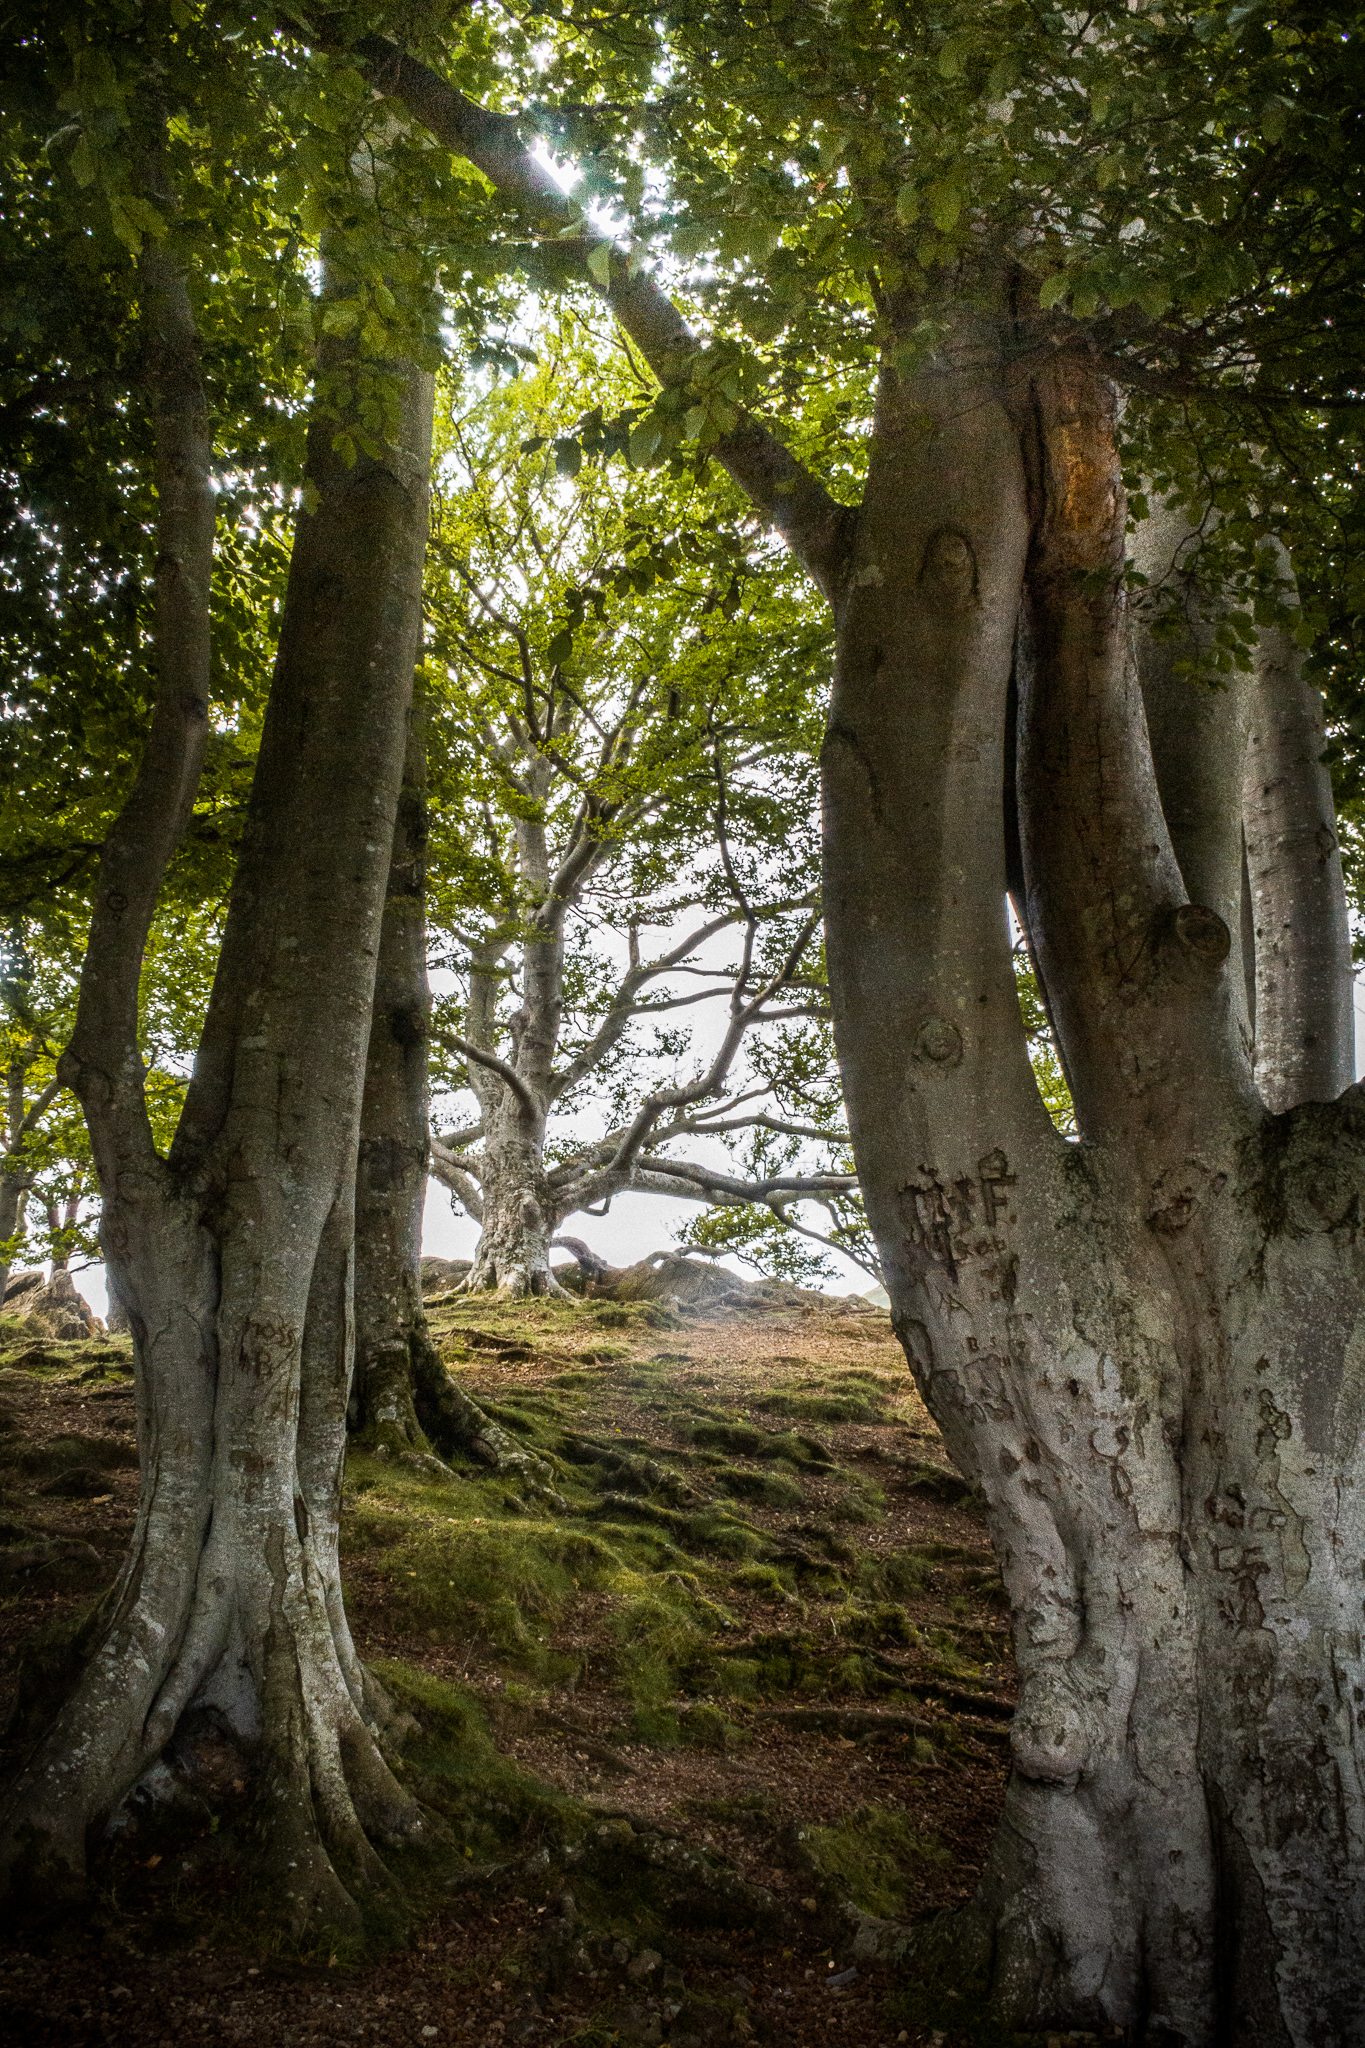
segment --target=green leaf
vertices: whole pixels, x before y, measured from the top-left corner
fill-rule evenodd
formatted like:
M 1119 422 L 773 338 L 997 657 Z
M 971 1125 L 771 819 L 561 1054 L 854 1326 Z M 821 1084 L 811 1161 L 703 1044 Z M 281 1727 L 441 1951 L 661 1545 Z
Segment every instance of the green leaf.
M 699 221 L 690 221 L 672 231 L 670 239 L 672 250 L 682 260 L 691 260 L 713 245 L 717 237 L 714 226 Z
M 1279 144 L 1285 136 L 1290 108 L 1283 99 L 1273 96 L 1266 101 L 1261 114 L 1261 132 L 1265 140 L 1273 146 Z
M 555 634 L 546 648 L 546 657 L 551 663 L 558 664 L 568 659 L 573 651 L 573 632 L 565 627 Z
M 1043 281 L 1039 293 L 1039 304 L 1042 309 L 1047 310 L 1057 305 L 1067 292 L 1069 281 L 1066 271 L 1056 271 Z
M 601 289 L 605 291 L 609 288 L 611 280 L 611 259 L 612 249 L 610 243 L 600 242 L 589 251 L 587 258 L 587 267 L 591 276 Z
M 632 429 L 628 442 L 629 458 L 633 466 L 641 468 L 647 466 L 660 442 L 660 428 L 651 419 L 641 422 Z
M 89 132 L 83 130 L 68 159 L 69 168 L 78 185 L 88 187 L 96 176 L 96 159 Z
M 946 181 L 930 188 L 928 196 L 930 213 L 935 225 L 941 233 L 949 233 L 956 225 L 961 215 L 963 204 L 963 195 L 959 185 L 954 181 Z
M 918 186 L 912 181 L 906 181 L 900 188 L 896 197 L 896 213 L 899 220 L 906 225 L 913 223 L 918 217 L 920 204 L 920 192 Z
M 556 469 L 560 475 L 571 478 L 577 476 L 581 470 L 583 457 L 581 445 L 577 439 L 570 437 L 557 438 L 554 444 Z

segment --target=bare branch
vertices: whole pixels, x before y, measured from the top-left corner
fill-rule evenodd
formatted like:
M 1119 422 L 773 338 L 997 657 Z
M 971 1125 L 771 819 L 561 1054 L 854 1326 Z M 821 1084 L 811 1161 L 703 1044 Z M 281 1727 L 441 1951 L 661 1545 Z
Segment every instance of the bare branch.
M 538 1122 L 542 1115 L 542 1110 L 530 1088 L 512 1066 L 498 1056 L 460 1037 L 442 1030 L 434 1030 L 431 1035 L 434 1040 L 467 1060 L 472 1060 L 498 1076 L 518 1100 L 522 1114 Z
M 685 1183 L 701 1190 L 704 1198 L 710 1200 L 721 1199 L 728 1203 L 770 1204 L 773 1196 L 797 1199 L 856 1193 L 858 1186 L 857 1176 L 853 1174 L 782 1175 L 755 1181 L 742 1180 L 698 1163 L 664 1159 L 651 1154 L 640 1156 L 640 1172 Z
M 481 1224 L 483 1220 L 483 1206 L 481 1192 L 473 1178 L 452 1156 L 433 1131 L 429 1138 L 431 1166 L 437 1177 L 459 1200 L 462 1206 L 474 1221 Z
M 60 1091 L 67 1084 L 60 1078 L 54 1078 L 41 1092 L 20 1121 L 13 1135 L 13 1148 L 17 1149 L 23 1139 L 33 1128 Z
M 690 1083 L 653 1093 L 644 1100 L 612 1157 L 592 1180 L 582 1200 L 596 1199 L 597 1190 L 620 1183 L 620 1176 L 629 1175 L 661 1114 L 668 1109 L 682 1108 L 719 1092 L 748 1027 L 758 1018 L 768 997 L 781 986 L 800 960 L 821 919 L 818 910 L 809 917 L 777 973 L 745 1004 L 740 997 L 741 980 L 732 999 L 731 1023 L 709 1069 Z M 751 923 L 743 972 L 746 979 L 752 947 Z

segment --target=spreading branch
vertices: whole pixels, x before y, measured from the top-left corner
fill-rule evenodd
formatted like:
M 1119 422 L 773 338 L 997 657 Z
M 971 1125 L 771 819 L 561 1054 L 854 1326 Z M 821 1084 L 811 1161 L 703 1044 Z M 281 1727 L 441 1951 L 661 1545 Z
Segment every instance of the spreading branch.
M 482 1196 L 477 1181 L 434 1130 L 429 1132 L 429 1156 L 432 1170 L 447 1189 L 457 1197 L 461 1205 L 474 1221 L 481 1224 L 483 1219 L 483 1205 Z
M 497 1075 L 517 1099 L 523 1116 L 538 1122 L 543 1114 L 541 1107 L 529 1086 L 515 1068 L 495 1054 L 457 1035 L 441 1030 L 433 1030 L 432 1037 L 448 1050 L 467 1060 L 471 1060 Z
M 635 1167 L 661 1116 L 669 1110 L 683 1108 L 719 1093 L 747 1030 L 764 1012 L 764 1005 L 795 969 L 821 920 L 818 910 L 808 918 L 778 970 L 747 1003 L 741 998 L 751 967 L 753 923 L 750 917 L 745 958 L 732 1000 L 730 1024 L 709 1069 L 689 1083 L 651 1093 L 643 1102 L 608 1162 L 580 1188 L 573 1192 L 576 1207 L 629 1183 Z
M 401 102 L 446 147 L 475 164 L 499 191 L 553 228 L 555 253 L 593 284 L 661 383 L 677 378 L 702 345 L 670 298 L 607 239 L 583 225 L 581 212 L 523 143 L 519 119 L 480 107 L 385 37 L 361 37 L 353 48 L 376 89 Z M 772 431 L 748 414 L 715 444 L 716 457 L 829 597 L 842 583 L 852 517 L 796 459 Z M 589 267 L 589 258 L 598 248 L 607 250 L 608 282 L 603 288 Z

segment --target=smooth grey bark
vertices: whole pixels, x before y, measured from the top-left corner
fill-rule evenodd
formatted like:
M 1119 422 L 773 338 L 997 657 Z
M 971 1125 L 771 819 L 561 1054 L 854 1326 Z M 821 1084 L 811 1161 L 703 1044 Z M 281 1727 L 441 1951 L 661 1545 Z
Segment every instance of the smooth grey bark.
M 425 872 L 427 833 L 424 723 L 419 703 L 412 711 L 385 898 L 368 1049 L 356 1174 L 355 1365 L 349 1408 L 353 1427 L 363 1442 L 386 1453 L 432 1463 L 430 1447 L 414 1406 L 414 1379 L 431 1347 L 422 1306 L 420 1259 L 427 1156 L 429 992 L 426 955 Z
M 1247 864 L 1256 949 L 1256 1084 L 1270 1109 L 1281 1110 L 1303 1101 L 1332 1101 L 1355 1077 L 1351 950 L 1330 780 L 1324 761 L 1326 744 L 1321 693 L 1304 672 L 1305 653 L 1288 627 L 1263 628 L 1258 639 L 1251 695 L 1244 800 Z M 1294 588 L 1287 561 L 1281 560 L 1283 589 L 1292 596 Z
M 410 721 L 385 899 L 367 1054 L 355 1183 L 354 1367 L 347 1410 L 351 1429 L 364 1446 L 437 1476 L 447 1472 L 437 1453 L 463 1449 L 496 1469 L 532 1478 L 539 1469 L 475 1403 L 452 1383 L 428 1330 L 422 1303 L 421 1247 L 428 1141 L 429 989 L 427 975 L 425 903 L 427 824 L 424 715 L 420 698 Z
M 1239 1023 L 1249 1053 L 1253 1043 L 1254 944 L 1244 951 L 1242 793 L 1247 746 L 1248 681 L 1238 673 L 1216 686 L 1209 677 L 1188 674 L 1210 650 L 1215 622 L 1196 584 L 1199 538 L 1186 513 L 1178 506 L 1158 504 L 1129 539 L 1128 558 L 1148 580 L 1149 591 L 1133 608 L 1133 634 L 1148 735 L 1164 819 L 1188 899 L 1216 911 L 1230 934 L 1228 972 L 1232 989 L 1247 996 Z M 1174 591 L 1184 625 L 1180 636 L 1155 636 L 1150 624 L 1158 599 Z
M 432 380 L 389 365 L 400 402 L 390 445 L 347 468 L 332 446 L 338 420 L 325 404 L 310 428 L 308 470 L 317 506 L 298 517 L 278 653 L 246 829 L 204 1036 L 170 1160 L 152 1146 L 137 1054 L 137 970 L 160 879 L 193 797 L 207 708 L 207 584 L 213 530 L 205 411 L 183 277 L 153 243 L 144 264 L 161 519 L 158 699 L 138 780 L 105 850 L 75 1032 L 62 1069 L 86 1107 L 101 1184 L 105 1254 L 134 1330 L 142 1491 L 130 1553 L 102 1611 L 99 1638 L 77 1686 L 9 1791 L 0 1825 L 0 1865 L 10 1886 L 54 1891 L 81 1882 L 87 1828 L 117 1805 L 189 1713 L 208 1713 L 242 1745 L 255 1777 L 253 1879 L 293 1929 L 360 1926 L 362 1905 L 392 1891 L 378 1851 L 428 1830 L 383 1754 L 393 1712 L 354 1656 L 336 1571 L 336 1529 L 351 1353 L 354 1176 L 366 1042 L 420 622 Z
M 1268 1122 L 1251 1085 L 1222 915 L 1190 901 L 1161 811 L 1119 588 L 1124 518 L 1109 397 L 1081 365 L 1035 377 L 1018 435 L 971 335 L 913 394 L 884 375 L 866 494 L 839 614 L 839 666 L 826 755 L 827 928 L 838 1037 L 857 1158 L 903 1343 L 953 1454 L 984 1491 L 1014 1613 L 1022 1685 L 1004 1822 L 973 1906 L 916 1938 L 864 1927 L 862 1941 L 974 1978 L 1003 2021 L 1021 2027 L 1124 2025 L 1177 2043 L 1348 2042 L 1363 2039 L 1365 1825 L 1353 1690 L 1360 1685 L 1357 1352 L 1364 1276 L 1353 1240 L 1365 1123 L 1354 1099 Z M 1018 778 L 1029 922 L 1068 1056 L 1083 1142 L 1058 1140 L 1036 1102 L 1010 1005 L 999 782 L 1013 620 L 1026 590 L 1029 622 Z

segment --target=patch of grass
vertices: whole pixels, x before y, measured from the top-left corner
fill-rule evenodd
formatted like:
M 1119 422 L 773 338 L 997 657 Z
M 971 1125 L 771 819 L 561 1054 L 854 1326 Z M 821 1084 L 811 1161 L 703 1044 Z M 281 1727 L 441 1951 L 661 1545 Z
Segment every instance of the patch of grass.
M 770 1508 L 801 1507 L 804 1497 L 801 1486 L 796 1480 L 774 1472 L 756 1471 L 732 1465 L 722 1465 L 711 1475 L 717 1487 L 733 1497 Z
M 792 1431 L 774 1432 L 761 1429 L 748 1422 L 714 1417 L 705 1417 L 692 1423 L 688 1432 L 693 1443 L 706 1448 L 761 1460 L 782 1460 L 797 1466 L 831 1467 L 836 1463 L 827 1448 L 814 1439 Z
M 103 1470 L 130 1469 L 137 1465 L 137 1452 L 131 1445 L 109 1438 L 74 1433 L 40 1441 L 7 1442 L 0 1450 L 0 1458 L 9 1465 L 30 1475 L 41 1476 L 61 1473 L 79 1467 L 93 1466 Z
M 927 1863 L 943 1866 L 952 1862 L 951 1853 L 933 1837 L 917 1834 L 908 1816 L 872 1803 L 855 1809 L 836 1825 L 807 1828 L 804 1843 L 818 1871 L 862 1910 L 886 1919 L 902 1915 L 915 1886 L 917 1867 Z

